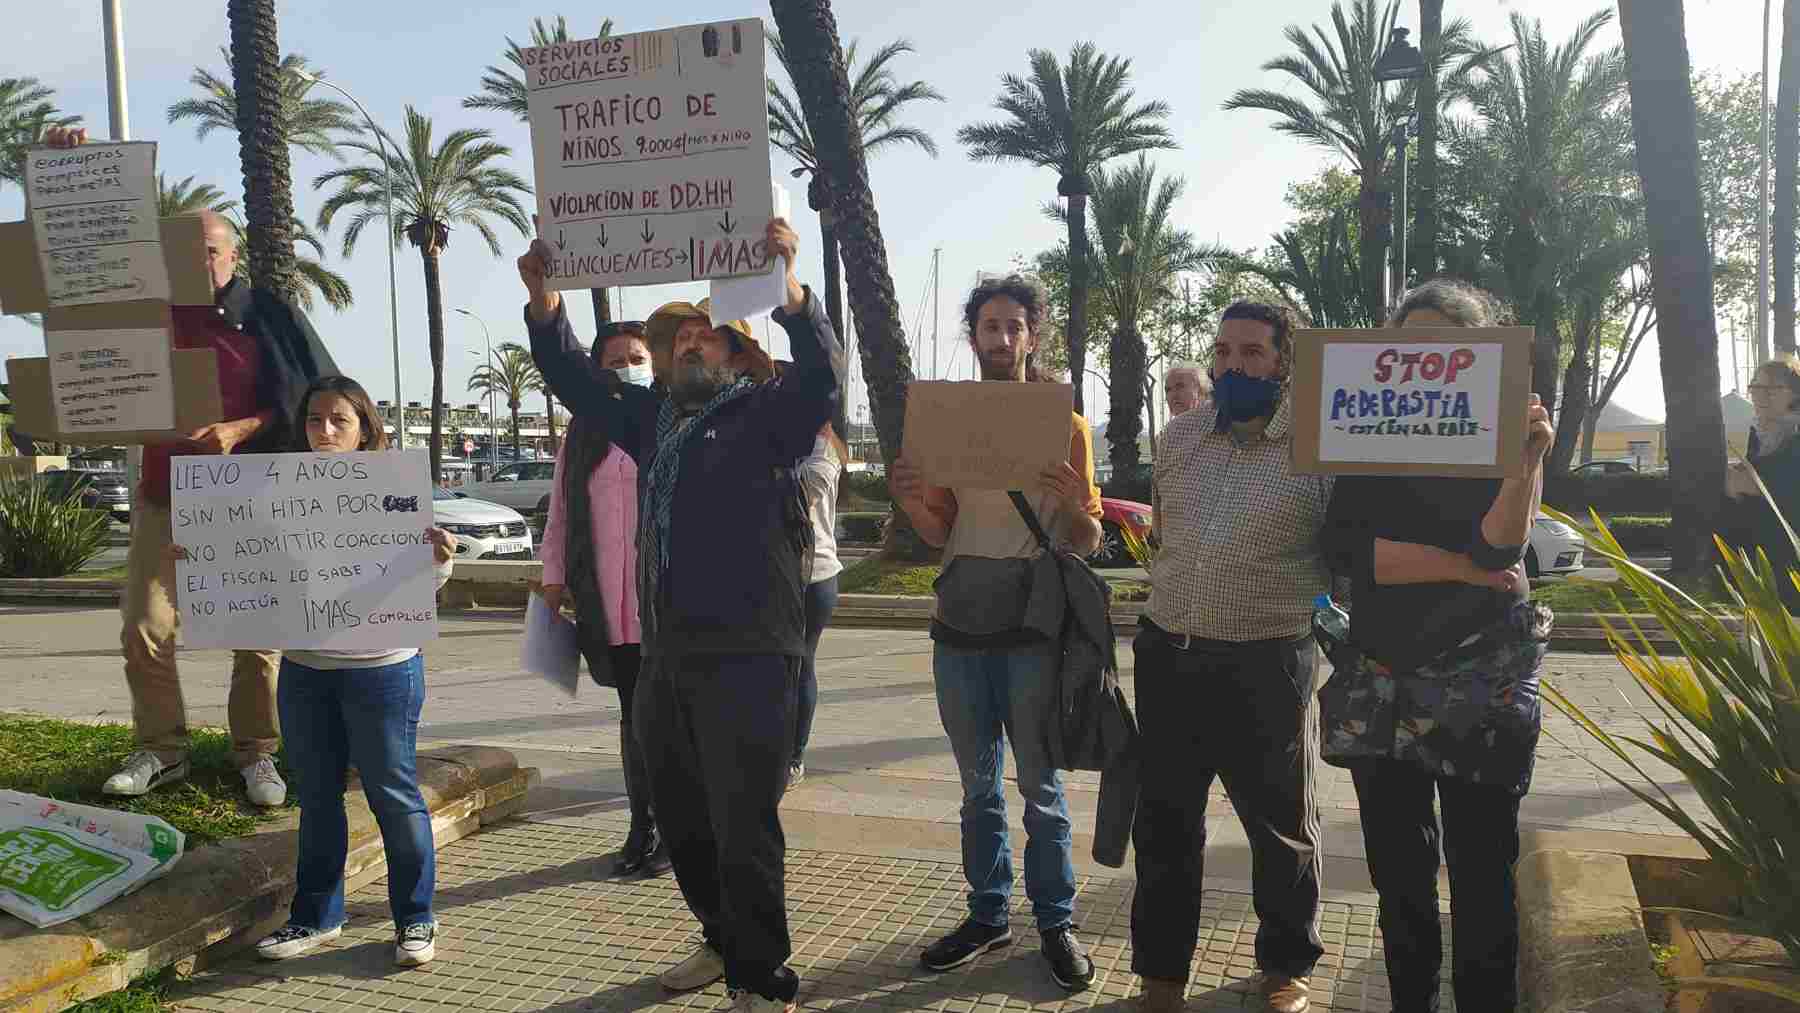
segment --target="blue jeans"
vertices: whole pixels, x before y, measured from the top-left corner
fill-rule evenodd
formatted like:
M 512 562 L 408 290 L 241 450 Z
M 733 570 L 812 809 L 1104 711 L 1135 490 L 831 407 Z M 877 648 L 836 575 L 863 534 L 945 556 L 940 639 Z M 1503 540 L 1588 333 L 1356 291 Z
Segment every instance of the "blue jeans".
M 436 866 L 430 814 L 418 785 L 415 754 L 417 730 L 424 694 L 423 656 L 417 655 L 406 661 L 378 668 L 318 670 L 284 659 L 280 670 L 277 701 L 288 761 L 295 774 L 301 811 L 295 896 L 291 906 L 290 923 L 326 931 L 344 923 L 344 873 L 348 848 L 348 827 L 343 801 L 348 763 L 358 769 L 367 801 L 379 824 L 386 856 L 390 906 L 397 927 L 431 921 Z
M 993 927 L 1008 924 L 1013 874 L 1004 796 L 1004 743 L 1011 741 L 1020 791 L 1025 801 L 1024 824 L 1028 838 L 1024 854 L 1026 889 L 1040 931 L 1068 925 L 1072 920 L 1076 883 L 1071 859 L 1072 831 L 1060 775 L 1050 764 L 1047 725 L 1055 710 L 1054 645 L 1049 642 L 1004 648 L 961 648 L 939 643 L 934 645 L 934 675 L 940 716 L 958 764 L 962 784 L 961 829 L 964 871 L 970 887 L 969 908 L 974 920 Z
M 834 576 L 808 585 L 805 591 L 807 653 L 803 660 L 800 676 L 796 741 L 790 765 L 803 763 L 805 751 L 809 741 L 818 699 L 818 684 L 816 672 L 816 654 L 823 632 L 831 617 L 838 599 L 838 577 Z

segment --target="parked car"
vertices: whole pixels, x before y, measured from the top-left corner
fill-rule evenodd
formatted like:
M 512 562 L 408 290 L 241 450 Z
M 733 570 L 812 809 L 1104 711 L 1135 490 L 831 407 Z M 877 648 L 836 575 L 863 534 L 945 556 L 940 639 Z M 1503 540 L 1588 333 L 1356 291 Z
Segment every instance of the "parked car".
M 475 472 L 474 465 L 461 459 L 442 459 L 439 464 L 441 480 L 451 488 L 459 488 L 472 480 Z
M 525 461 L 503 464 L 488 480 L 479 482 L 466 482 L 458 489 L 471 497 L 498 503 L 529 514 L 546 512 L 554 479 L 555 461 Z
M 438 488 L 432 496 L 435 523 L 458 537 L 456 558 L 468 560 L 527 560 L 535 558 L 532 533 L 524 517 L 509 507 Z
M 1140 502 L 1102 497 L 1102 536 L 1100 548 L 1089 558 L 1095 567 L 1130 567 L 1136 564 L 1125 543 L 1122 532 L 1127 529 L 1147 543 L 1150 539 L 1153 508 Z
M 65 469 L 40 473 L 38 478 L 52 495 L 78 499 L 85 508 L 104 512 L 120 523 L 129 523 L 131 496 L 124 472 L 108 469 Z
M 1584 478 L 1624 474 L 1634 474 L 1639 470 L 1633 462 L 1622 460 L 1611 460 L 1601 461 L 1589 461 L 1570 470 L 1572 475 Z
M 1540 512 L 1535 519 L 1528 541 L 1525 562 L 1528 578 L 1577 572 L 1584 568 L 1585 540 L 1581 532 L 1562 522 Z

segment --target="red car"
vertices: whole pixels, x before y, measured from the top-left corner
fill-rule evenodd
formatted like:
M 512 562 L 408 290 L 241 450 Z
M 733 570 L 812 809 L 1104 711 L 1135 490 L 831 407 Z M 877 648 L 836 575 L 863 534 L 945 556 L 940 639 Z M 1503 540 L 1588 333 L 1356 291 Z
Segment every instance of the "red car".
M 1149 505 L 1133 501 L 1102 497 L 1102 538 L 1100 547 L 1090 558 L 1094 565 L 1100 567 L 1129 567 L 1137 565 L 1127 548 L 1121 530 L 1128 530 L 1147 543 L 1151 540 L 1152 509 Z

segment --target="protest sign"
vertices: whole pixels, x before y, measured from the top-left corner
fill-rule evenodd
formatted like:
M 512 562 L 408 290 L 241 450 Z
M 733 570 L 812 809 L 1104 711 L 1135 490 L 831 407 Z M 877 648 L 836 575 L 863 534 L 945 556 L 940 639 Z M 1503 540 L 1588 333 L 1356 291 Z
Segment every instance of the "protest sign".
M 27 206 L 50 304 L 55 307 L 146 299 L 167 299 L 172 295 L 160 241 L 154 142 L 101 142 L 68 149 L 36 147 L 26 150 L 24 179 Z
M 422 646 L 436 637 L 436 583 L 426 529 L 434 523 L 426 455 L 421 452 L 361 452 L 357 453 L 174 457 L 172 464 L 172 541 L 186 549 L 188 558 L 177 564 L 177 605 L 186 645 L 193 647 L 366 650 Z
M 771 267 L 762 229 L 772 215 L 763 23 L 753 18 L 527 48 L 522 51 L 535 167 L 539 236 L 552 248 L 551 283 L 558 289 L 657 284 L 765 273 Z
M 169 334 L 156 328 L 46 332 L 48 355 L 57 431 L 65 433 L 130 430 L 167 430 L 174 426 L 175 414 Z
M 1299 330 L 1294 335 L 1292 464 L 1298 473 L 1361 475 L 1423 475 L 1494 478 L 1521 473 L 1533 332 L 1530 328 L 1449 328 L 1364 330 Z
M 934 486 L 1010 490 L 1037 489 L 1043 469 L 1068 459 L 1073 422 L 1073 388 L 1067 384 L 964 381 L 916 381 L 908 385 L 902 456 L 922 469 L 925 481 Z

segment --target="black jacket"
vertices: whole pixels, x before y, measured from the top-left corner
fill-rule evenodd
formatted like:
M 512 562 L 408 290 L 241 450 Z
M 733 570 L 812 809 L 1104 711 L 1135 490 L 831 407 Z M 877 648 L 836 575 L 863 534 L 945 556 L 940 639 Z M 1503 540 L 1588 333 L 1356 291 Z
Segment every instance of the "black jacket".
M 806 646 L 803 590 L 811 554 L 811 528 L 795 470 L 796 462 L 810 453 L 819 430 L 831 418 L 842 395 L 843 352 L 818 300 L 809 290 L 804 312 L 790 316 L 778 310 L 773 317 L 788 333 L 795 366 L 788 373 L 727 404 L 705 422 L 707 432 L 684 444 L 670 522 L 667 569 L 659 580 L 648 574 L 640 584 L 640 599 L 656 606 L 644 609 L 643 648 L 646 657 L 674 658 L 685 654 L 764 653 L 804 656 Z M 540 326 L 525 313 L 533 357 L 555 397 L 637 461 L 641 505 L 657 451 L 657 417 L 664 398 L 658 392 L 618 382 L 610 373 L 593 370 L 563 311 Z M 640 509 L 640 526 L 652 523 Z
M 300 400 L 309 384 L 318 377 L 338 374 L 338 368 L 302 311 L 284 297 L 261 288 L 255 289 L 236 277 L 216 295 L 215 303 L 229 323 L 260 339 L 261 356 L 257 376 L 258 389 L 257 404 L 274 411 L 276 417 L 234 453 L 273 453 L 291 450 L 296 437 L 293 426 L 301 407 Z
M 1785 576 L 1790 569 L 1800 567 L 1800 560 L 1782 522 L 1784 516 L 1788 524 L 1800 529 L 1800 437 L 1791 438 L 1778 448 L 1766 451 L 1762 448 L 1760 435 L 1752 428 L 1746 454 L 1774 501 L 1774 508 L 1760 496 L 1728 498 L 1721 533 L 1729 545 L 1748 551 L 1754 561 L 1759 548 L 1768 555 L 1777 577 L 1780 593 L 1790 612 L 1800 613 L 1800 591 Z

